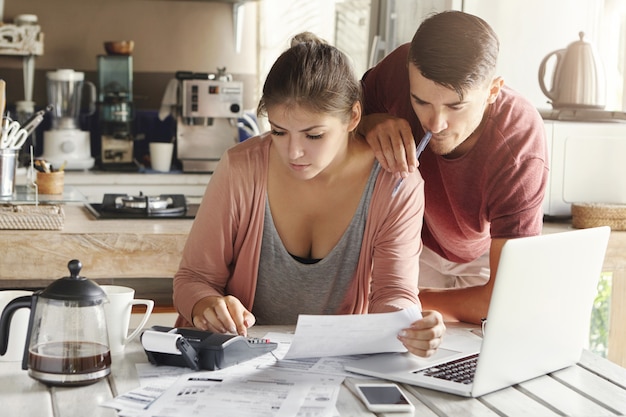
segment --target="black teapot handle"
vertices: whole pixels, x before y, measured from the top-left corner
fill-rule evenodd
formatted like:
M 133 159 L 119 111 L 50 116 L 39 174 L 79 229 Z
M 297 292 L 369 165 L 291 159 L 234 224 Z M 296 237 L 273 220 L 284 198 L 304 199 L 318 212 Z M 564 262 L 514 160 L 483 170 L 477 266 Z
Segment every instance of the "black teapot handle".
M 10 324 L 14 313 L 21 308 L 31 308 L 33 296 L 31 295 L 27 295 L 25 296 L 17 297 L 9 302 L 4 309 L 0 317 L 0 356 L 6 354 L 8 347 L 8 343 Z

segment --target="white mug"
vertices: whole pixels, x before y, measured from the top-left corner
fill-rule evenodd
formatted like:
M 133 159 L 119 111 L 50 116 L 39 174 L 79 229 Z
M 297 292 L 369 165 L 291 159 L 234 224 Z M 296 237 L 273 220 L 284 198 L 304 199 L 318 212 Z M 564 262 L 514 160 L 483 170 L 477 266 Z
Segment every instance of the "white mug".
M 104 304 L 105 313 L 111 354 L 115 354 L 123 352 L 126 345 L 136 337 L 145 326 L 150 316 L 154 306 L 154 301 L 146 299 L 134 299 L 135 291 L 133 288 L 113 285 L 100 285 L 106 294 L 109 302 Z M 146 310 L 138 326 L 130 335 L 128 334 L 132 308 L 135 305 L 146 305 Z
M 151 165 L 153 170 L 162 172 L 166 172 L 170 171 L 172 158 L 173 154 L 174 144 L 170 142 L 153 142 L 149 144 L 149 148 L 151 161 Z
M 10 323 L 9 332 L 8 345 L 6 353 L 0 357 L 0 362 L 15 362 L 22 361 L 24 353 L 29 321 L 30 309 L 21 308 L 14 312 Z M 14 290 L 2 290 L 0 293 L 0 315 L 10 301 L 21 296 L 29 296 L 33 294 L 32 291 Z

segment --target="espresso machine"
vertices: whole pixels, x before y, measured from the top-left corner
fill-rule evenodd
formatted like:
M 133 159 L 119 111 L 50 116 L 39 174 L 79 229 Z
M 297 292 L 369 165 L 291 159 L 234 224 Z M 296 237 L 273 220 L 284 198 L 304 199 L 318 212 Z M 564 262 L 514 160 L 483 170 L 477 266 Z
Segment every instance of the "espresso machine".
M 132 130 L 133 108 L 133 80 L 132 55 L 98 55 L 98 81 L 99 129 L 101 140 L 101 167 L 105 169 L 136 168 L 133 162 L 134 136 Z
M 181 161 L 184 172 L 212 172 L 215 168 L 223 153 L 239 141 L 238 119 L 243 113 L 243 82 L 232 81 L 232 76 L 225 73 L 225 68 L 218 69 L 218 73 L 203 73 L 177 72 L 176 77 L 179 83 L 178 105 L 180 109 L 177 116 L 176 134 L 177 146 L 177 158 Z
M 90 132 L 80 129 L 79 118 L 81 114 L 82 91 L 86 86 L 89 93 L 89 116 L 95 112 L 95 102 L 96 92 L 94 84 L 84 80 L 84 73 L 75 71 L 71 69 L 61 69 L 47 73 L 47 89 L 49 104 L 53 105 L 52 116 L 52 129 L 44 132 L 43 141 L 43 153 L 41 157 L 57 169 L 64 165 L 66 170 L 84 170 L 93 168 L 95 161 L 91 155 Z

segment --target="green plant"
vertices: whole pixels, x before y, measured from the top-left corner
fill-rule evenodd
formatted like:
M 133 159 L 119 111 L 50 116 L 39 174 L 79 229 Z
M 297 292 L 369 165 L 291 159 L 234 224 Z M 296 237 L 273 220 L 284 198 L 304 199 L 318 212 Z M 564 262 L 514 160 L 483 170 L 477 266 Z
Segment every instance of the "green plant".
M 608 347 L 609 324 L 610 318 L 610 305 L 612 285 L 612 272 L 603 272 L 600 277 L 598 284 L 598 291 L 594 303 L 591 315 L 589 345 L 589 349 L 595 353 L 603 357 L 607 357 Z

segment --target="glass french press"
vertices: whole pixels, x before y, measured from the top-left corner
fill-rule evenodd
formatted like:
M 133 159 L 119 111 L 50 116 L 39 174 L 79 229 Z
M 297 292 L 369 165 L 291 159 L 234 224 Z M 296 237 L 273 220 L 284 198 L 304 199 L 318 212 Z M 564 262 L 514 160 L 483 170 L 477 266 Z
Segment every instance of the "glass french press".
M 9 325 L 13 313 L 20 308 L 31 308 L 30 316 L 22 368 L 28 370 L 29 376 L 46 384 L 66 386 L 91 384 L 110 374 L 111 356 L 109 346 L 104 308 L 104 303 L 108 301 L 106 294 L 96 283 L 79 275 L 82 265 L 79 260 L 71 260 L 68 265 L 70 276 L 56 280 L 46 288 L 31 295 L 14 299 L 6 306 L 0 318 L 0 355 L 5 353 L 8 343 Z

